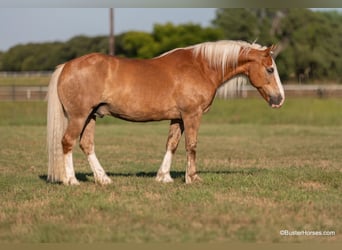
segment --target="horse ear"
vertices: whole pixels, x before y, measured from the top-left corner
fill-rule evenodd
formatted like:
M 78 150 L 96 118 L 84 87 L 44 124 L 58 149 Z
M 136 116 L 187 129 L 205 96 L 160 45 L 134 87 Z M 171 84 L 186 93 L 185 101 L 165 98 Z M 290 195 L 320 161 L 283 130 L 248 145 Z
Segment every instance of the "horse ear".
M 273 55 L 274 55 L 278 48 L 278 45 L 271 44 L 273 45 L 270 46 L 271 50 L 270 52 L 272 56 Z
M 270 56 L 274 56 L 276 49 L 277 49 L 277 45 L 272 44 L 272 45 L 265 49 L 264 52 L 266 57 Z
M 279 47 L 277 43 L 276 45 L 272 45 L 271 48 L 271 55 L 273 58 L 274 59 L 278 56 L 281 51 L 281 47 L 279 44 Z

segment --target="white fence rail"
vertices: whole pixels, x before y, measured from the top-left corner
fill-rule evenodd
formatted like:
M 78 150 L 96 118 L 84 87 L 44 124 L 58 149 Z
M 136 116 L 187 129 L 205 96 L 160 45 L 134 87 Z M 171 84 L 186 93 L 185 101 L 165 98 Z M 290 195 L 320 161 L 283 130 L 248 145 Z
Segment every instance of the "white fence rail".
M 342 85 L 333 84 L 333 85 L 328 84 L 318 85 L 287 84 L 284 85 L 285 95 L 291 97 L 316 97 L 320 98 L 333 97 L 342 97 Z M 242 84 L 244 85 L 239 84 L 236 88 L 232 88 L 232 87 L 226 84 L 219 88 L 217 92 L 217 97 L 222 99 L 241 98 L 245 98 L 257 96 L 259 95 L 258 91 L 253 87 L 249 84 Z M 231 90 L 234 89 L 234 91 Z
M 5 71 L 1 71 L 0 73 L 0 77 L 5 77 L 3 78 L 10 77 L 41 77 L 39 76 L 47 77 L 51 76 L 53 72 L 51 71 L 31 71 L 17 72 Z
M 45 100 L 48 88 L 47 86 L 19 86 L 14 85 L 10 86 L 0 86 L 0 101 L 32 101 Z M 287 97 L 316 97 L 321 98 L 338 97 L 342 97 L 342 85 L 284 85 L 285 93 Z M 238 88 L 231 88 L 231 86 L 224 86 L 220 88 L 217 92 L 217 97 L 222 99 L 245 98 L 259 96 L 257 90 L 250 85 L 238 85 Z
M 30 101 L 45 100 L 48 88 L 47 86 L 18 86 L 14 85 L 12 86 L 1 86 L 0 89 L 0 101 Z

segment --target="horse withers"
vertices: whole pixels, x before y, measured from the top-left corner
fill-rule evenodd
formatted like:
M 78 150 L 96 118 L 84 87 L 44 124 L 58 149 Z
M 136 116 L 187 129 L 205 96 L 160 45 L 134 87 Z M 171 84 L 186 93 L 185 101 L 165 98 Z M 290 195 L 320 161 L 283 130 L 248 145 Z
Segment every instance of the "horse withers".
M 60 182 L 67 185 L 75 185 L 80 184 L 75 176 L 72 154 L 73 148 L 78 140 L 81 148 L 87 157 L 97 183 L 104 185 L 112 182 L 98 161 L 94 149 L 94 135 L 96 116 L 110 115 L 128 121 L 141 122 L 167 120 L 171 121 L 166 147 L 166 152 L 155 179 L 160 182 L 173 182 L 170 173 L 171 162 L 183 132 L 185 132 L 185 144 L 187 155 L 187 164 L 185 176 L 185 183 L 191 183 L 200 179 L 196 169 L 196 155 L 197 135 L 202 115 L 209 110 L 218 88 L 228 80 L 241 75 L 247 76 L 252 84 L 272 108 L 280 108 L 284 102 L 285 98 L 283 89 L 272 54 L 273 46 L 266 47 L 241 41 L 220 41 L 203 43 L 183 48 L 178 48 L 151 59 L 126 59 L 95 53 L 86 55 L 68 62 L 57 67 L 50 80 L 48 95 L 48 110 L 47 135 L 49 160 L 48 165 L 48 181 L 55 182 Z

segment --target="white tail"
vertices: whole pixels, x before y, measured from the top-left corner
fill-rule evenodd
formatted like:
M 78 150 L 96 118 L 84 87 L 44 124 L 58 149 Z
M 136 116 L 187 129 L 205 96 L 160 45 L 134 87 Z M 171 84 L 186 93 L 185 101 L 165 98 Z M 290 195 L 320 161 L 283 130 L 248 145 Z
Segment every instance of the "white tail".
M 57 67 L 51 78 L 49 85 L 48 93 L 47 124 L 47 135 L 48 157 L 48 173 L 47 180 L 51 182 L 63 182 L 66 177 L 66 172 L 64 164 L 64 158 L 62 144 L 62 140 L 67 124 L 67 119 L 64 113 L 64 111 L 57 92 L 57 86 L 58 80 L 64 66 L 64 64 Z

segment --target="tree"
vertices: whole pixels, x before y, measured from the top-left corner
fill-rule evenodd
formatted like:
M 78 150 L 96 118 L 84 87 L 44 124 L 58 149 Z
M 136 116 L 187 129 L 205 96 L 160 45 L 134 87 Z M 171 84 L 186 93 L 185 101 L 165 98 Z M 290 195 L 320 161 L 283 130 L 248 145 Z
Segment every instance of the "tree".
M 2 60 L 3 60 L 3 56 L 4 52 L 0 51 L 0 70 L 1 70 L 3 66 L 1 65 L 3 65 Z
M 328 79 L 340 82 L 342 78 L 338 72 L 342 72 L 342 44 L 341 40 L 342 34 L 342 15 L 335 12 L 314 12 L 304 9 L 290 9 L 287 16 L 281 24 L 283 32 L 281 34 L 282 37 L 287 37 L 290 46 L 284 52 L 293 54 L 295 59 L 294 63 L 290 69 L 295 71 L 296 77 L 299 78 L 314 80 Z
M 197 24 L 190 23 L 178 25 L 170 23 L 155 25 L 151 33 L 136 31 L 132 31 L 116 35 L 115 51 L 117 56 L 140 58 L 152 58 L 172 49 L 209 41 L 214 41 L 222 39 L 243 40 L 250 42 L 257 40 L 258 44 L 266 45 L 277 44 L 277 64 L 279 73 L 282 80 L 296 81 L 300 79 L 301 83 L 319 81 L 326 79 L 331 81 L 342 82 L 342 14 L 338 12 L 314 12 L 308 9 L 278 9 L 251 8 L 247 9 L 218 9 L 212 27 L 202 27 Z M 99 52 L 108 54 L 108 36 L 89 37 L 85 36 L 77 36 L 65 42 L 41 43 L 31 43 L 24 45 L 17 45 L 5 52 L 0 53 L 0 70 L 7 71 L 38 70 L 53 70 L 55 66 L 77 57 L 93 52 Z
M 189 23 L 176 26 L 171 23 L 167 23 L 163 25 L 156 24 L 152 33 L 154 40 L 158 43 L 159 49 L 158 53 L 160 54 L 175 48 L 184 47 L 195 44 L 208 41 L 213 41 L 218 40 L 223 38 L 223 33 L 220 29 L 210 27 L 206 28 L 202 28 L 200 25 L 196 24 Z
M 175 48 L 184 47 L 198 43 L 208 41 L 213 41 L 221 39 L 223 35 L 220 29 L 214 28 L 203 28 L 199 25 L 195 24 L 190 24 L 174 25 L 170 22 L 165 24 L 156 24 L 151 34 L 144 32 L 133 31 L 122 34 L 117 37 L 118 50 L 117 54 L 129 57 L 150 58 L 161 54 Z
M 218 9 L 216 18 L 213 22 L 214 26 L 221 28 L 224 32 L 226 39 L 232 39 L 243 40 L 251 42 L 256 38 L 258 38 L 257 42 L 264 45 L 277 44 L 278 48 L 277 54 L 281 52 L 277 58 L 277 63 L 279 72 L 282 79 L 287 80 L 307 80 L 314 81 L 324 79 L 329 79 L 334 81 L 341 82 L 342 60 L 342 17 L 341 13 L 335 12 L 314 12 L 308 9 Z
M 225 39 L 234 40 L 242 40 L 252 42 L 259 37 L 259 30 L 257 24 L 258 20 L 252 13 L 244 9 L 228 9 L 218 9 L 216 13 L 216 17 L 213 21 L 214 26 L 219 28 L 223 30 L 224 36 Z
M 155 41 L 151 34 L 144 32 L 135 31 L 131 31 L 126 33 L 119 39 L 118 44 L 120 48 L 121 46 L 121 55 L 128 57 L 133 57 L 148 58 L 153 57 L 156 53 L 158 49 Z

